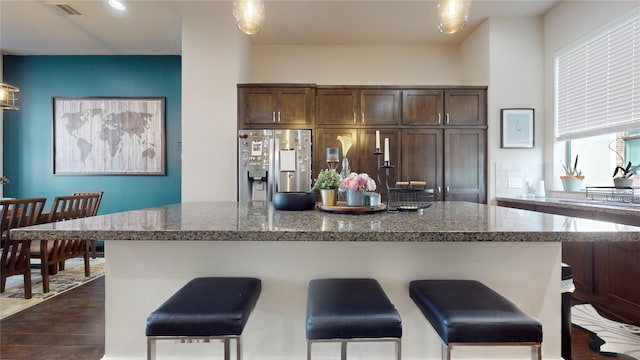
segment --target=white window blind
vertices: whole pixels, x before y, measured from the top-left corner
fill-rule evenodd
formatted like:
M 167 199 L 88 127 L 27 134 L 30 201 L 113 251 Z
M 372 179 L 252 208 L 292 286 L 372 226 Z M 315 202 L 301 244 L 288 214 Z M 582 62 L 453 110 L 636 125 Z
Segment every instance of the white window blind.
M 629 14 L 608 25 L 558 53 L 556 57 L 556 140 L 568 140 L 632 129 L 640 127 L 640 7 Z

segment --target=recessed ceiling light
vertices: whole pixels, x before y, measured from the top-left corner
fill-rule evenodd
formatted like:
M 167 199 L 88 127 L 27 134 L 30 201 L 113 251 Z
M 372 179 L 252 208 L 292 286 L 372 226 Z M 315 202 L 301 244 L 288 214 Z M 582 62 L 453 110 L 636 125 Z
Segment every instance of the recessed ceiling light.
M 120 1 L 118 0 L 109 0 L 108 2 L 111 7 L 118 10 L 122 11 L 126 10 L 126 6 Z

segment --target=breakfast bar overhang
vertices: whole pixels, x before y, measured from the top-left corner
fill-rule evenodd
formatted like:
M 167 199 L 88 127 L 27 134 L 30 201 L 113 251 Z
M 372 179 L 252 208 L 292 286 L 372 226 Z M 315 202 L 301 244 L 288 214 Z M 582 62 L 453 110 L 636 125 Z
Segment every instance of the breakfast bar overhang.
M 378 280 L 402 316 L 402 355 L 404 359 L 440 359 L 441 341 L 408 296 L 408 282 L 417 279 L 471 279 L 481 281 L 513 302 L 526 313 L 540 320 L 543 325 L 542 355 L 544 359 L 560 359 L 561 243 L 571 241 L 640 241 L 640 228 L 610 223 L 466 202 L 436 202 L 422 212 L 386 212 L 358 215 L 326 213 L 318 210 L 294 212 L 277 211 L 267 202 L 203 202 L 172 205 L 11 230 L 11 236 L 17 239 L 47 240 L 77 238 L 105 241 L 106 279 L 106 320 L 105 359 L 145 359 L 145 323 L 147 315 L 190 279 L 201 276 L 250 276 L 262 279 L 262 293 L 243 335 L 243 359 L 303 359 L 306 351 L 305 326 L 306 289 L 310 279 L 324 277 L 370 277 Z M 455 359 L 529 359 L 529 352 L 520 348 L 489 347 L 457 348 Z M 191 344 L 167 343 L 161 353 L 171 359 L 221 354 L 222 343 Z M 350 344 L 349 359 L 392 359 L 394 349 L 386 344 Z M 341 351 L 330 343 L 314 349 L 314 358 L 336 358 Z

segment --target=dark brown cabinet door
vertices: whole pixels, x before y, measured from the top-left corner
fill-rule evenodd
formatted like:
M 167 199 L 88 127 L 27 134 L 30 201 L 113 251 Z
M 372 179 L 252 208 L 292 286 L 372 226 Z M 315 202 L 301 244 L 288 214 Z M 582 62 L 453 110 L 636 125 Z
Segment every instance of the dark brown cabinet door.
M 337 147 L 339 150 L 340 162 L 336 170 L 341 173 L 343 156 L 341 143 L 337 140 L 338 136 L 351 136 L 353 139 L 353 145 L 348 151 L 347 156 L 351 170 L 356 172 L 359 167 L 358 135 L 356 129 L 348 129 L 330 128 L 331 129 L 321 128 L 316 130 L 313 136 L 313 158 L 314 170 L 313 168 L 314 179 L 316 179 L 320 170 L 328 168 L 326 161 L 326 147 Z
M 238 93 L 238 111 L 239 123 L 244 124 L 276 124 L 276 116 L 275 112 L 277 105 L 277 99 L 272 89 L 268 88 L 239 88 Z
M 243 87 L 238 89 L 238 109 L 239 125 L 251 127 L 268 125 L 273 126 L 284 125 L 288 126 L 295 125 L 305 125 L 309 128 L 313 123 L 315 103 L 314 89 L 307 87 L 268 87 Z
M 355 89 L 341 89 L 322 88 L 316 90 L 316 120 L 318 125 L 343 125 L 356 126 L 358 121 L 357 117 L 358 107 L 358 91 Z
M 386 125 L 396 125 L 400 123 L 400 117 L 401 113 L 400 108 L 400 90 L 376 89 L 362 89 L 360 92 L 360 110 L 358 115 L 360 116 L 359 125 L 363 126 Z
M 402 146 L 402 181 L 426 181 L 427 187 L 434 189 L 434 200 L 438 201 L 442 200 L 443 168 L 443 130 L 435 129 L 403 129 L 401 138 Z
M 444 199 L 450 201 L 466 201 L 482 203 L 486 203 L 486 177 L 485 173 L 486 163 L 486 130 L 459 129 L 446 129 L 444 135 L 444 155 L 445 159 L 444 168 L 444 180 L 445 192 Z
M 475 125 L 482 126 L 486 125 L 486 90 L 464 89 L 449 89 L 444 92 L 445 125 L 458 125 L 471 126 Z
M 394 186 L 396 181 L 398 181 L 400 172 L 400 131 L 395 129 L 380 129 L 380 141 L 381 151 L 384 151 L 384 139 L 389 137 L 389 159 L 390 163 L 393 167 L 389 169 L 389 175 L 387 179 L 386 168 L 382 168 L 382 164 L 384 160 L 384 154 L 375 155 L 375 139 L 376 129 L 360 129 L 359 144 L 360 156 L 359 161 L 360 167 L 355 170 L 352 166 L 352 171 L 367 173 L 371 178 L 375 179 L 378 189 L 384 200 L 386 199 L 387 187 L 387 181 L 390 187 Z M 380 163 L 380 169 L 378 174 L 378 160 Z
M 276 123 L 283 125 L 287 125 L 296 124 L 300 125 L 307 124 L 311 124 L 313 120 L 315 108 L 315 99 L 312 88 L 282 88 L 281 89 L 277 89 L 278 105 L 276 116 Z
M 403 125 L 423 126 L 424 125 L 442 125 L 444 90 L 402 90 L 402 121 Z

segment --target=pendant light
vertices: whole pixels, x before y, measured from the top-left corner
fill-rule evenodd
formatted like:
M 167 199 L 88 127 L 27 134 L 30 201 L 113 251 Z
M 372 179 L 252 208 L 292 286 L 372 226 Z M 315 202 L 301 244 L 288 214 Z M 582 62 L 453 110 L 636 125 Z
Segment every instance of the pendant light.
M 438 19 L 439 19 L 438 29 L 441 33 L 448 34 L 453 34 L 460 30 L 465 26 L 469 16 L 469 12 L 470 0 L 440 0 L 437 6 Z
M 8 84 L 0 82 L 0 109 L 13 110 L 19 110 L 19 108 L 16 104 L 17 98 L 15 94 L 21 90 L 18 87 Z
M 253 35 L 259 33 L 264 23 L 265 15 L 264 0 L 235 0 L 234 5 L 233 14 L 241 31 L 248 35 Z

